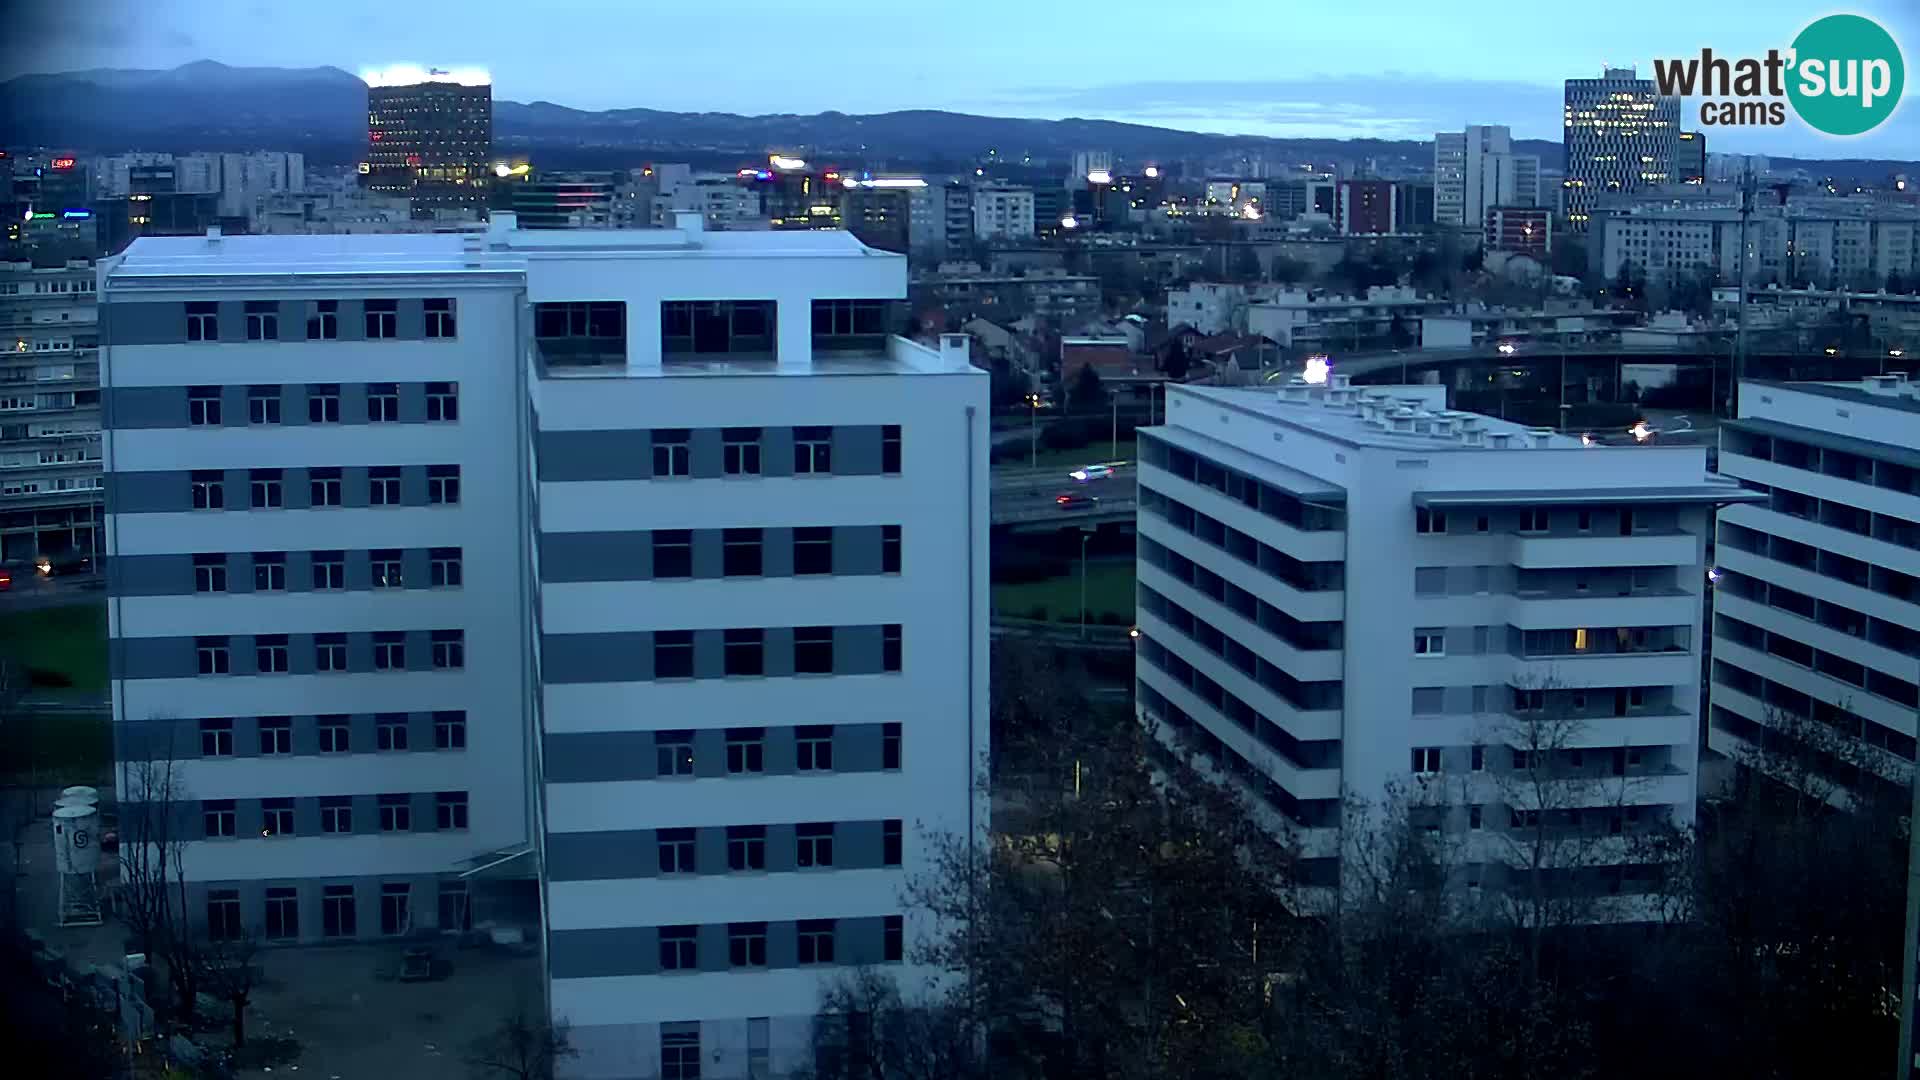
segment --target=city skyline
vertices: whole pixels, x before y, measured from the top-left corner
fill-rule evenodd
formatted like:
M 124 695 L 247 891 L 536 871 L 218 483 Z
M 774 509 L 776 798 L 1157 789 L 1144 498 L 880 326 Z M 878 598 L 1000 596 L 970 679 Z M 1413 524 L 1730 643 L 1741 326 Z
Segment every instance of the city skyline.
M 1626 0 L 1605 23 L 1535 43 L 1525 31 L 1487 32 L 1501 24 L 1394 0 L 1375 14 L 1411 32 L 1379 36 L 1378 22 L 1305 15 L 1263 32 L 1264 11 L 1235 0 L 1204 22 L 1166 24 L 1158 14 L 1088 24 L 1069 13 L 1018 9 L 1002 0 L 979 0 L 954 27 L 915 13 L 853 27 L 848 52 L 859 64 L 796 62 L 780 11 L 765 0 L 743 0 L 742 17 L 716 36 L 690 12 L 649 12 L 634 26 L 648 37 L 579 33 L 586 24 L 615 29 L 632 14 L 602 0 L 568 0 L 538 25 L 505 28 L 461 7 L 459 18 L 423 18 L 364 0 L 342 0 L 324 22 L 298 22 L 262 2 L 221 15 L 173 0 L 136 8 L 125 0 L 91 0 L 79 10 L 38 3 L 15 26 L 44 47 L 1 68 L 0 76 L 97 68 L 166 68 L 200 59 L 243 65 L 361 69 L 402 62 L 488 68 L 500 100 L 549 101 L 581 109 L 639 108 L 764 114 L 833 112 L 868 113 L 920 108 L 1027 118 L 1085 116 L 1211 133 L 1280 137 L 1421 139 L 1471 123 L 1507 124 L 1519 138 L 1559 139 L 1562 80 L 1597 76 L 1604 66 L 1636 66 L 1649 77 L 1654 57 L 1685 56 L 1705 46 L 1732 57 L 1784 46 L 1815 13 L 1782 0 L 1746 4 L 1738 26 L 1707 12 Z M 1708 129 L 1713 149 L 1816 158 L 1907 157 L 1920 142 L 1920 113 L 1905 107 L 1874 132 L 1848 140 L 1826 138 L 1793 120 L 1779 129 Z M 1920 15 L 1893 0 L 1864 0 L 1853 9 L 1875 18 L 1904 42 L 1920 38 Z M 913 42 L 937 40 L 946 63 L 929 66 Z M 1699 108 L 1691 101 L 1680 110 L 1682 127 L 1698 128 Z M 1013 36 L 953 31 L 997 25 L 1018 27 Z

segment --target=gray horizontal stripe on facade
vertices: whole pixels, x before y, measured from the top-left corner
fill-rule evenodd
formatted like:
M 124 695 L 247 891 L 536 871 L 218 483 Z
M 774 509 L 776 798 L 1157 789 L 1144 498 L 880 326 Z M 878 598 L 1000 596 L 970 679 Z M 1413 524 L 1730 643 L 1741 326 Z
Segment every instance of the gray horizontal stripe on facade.
M 109 345 L 146 345 L 187 343 L 187 302 L 101 302 L 98 315 L 102 343 Z M 259 345 L 307 341 L 307 300 L 274 300 L 278 334 L 274 340 L 248 342 L 246 301 L 219 301 L 216 306 L 218 343 L 247 343 Z M 424 297 L 396 298 L 395 335 L 390 340 L 426 340 Z M 325 341 L 365 341 L 365 299 L 342 299 L 337 301 L 337 338 Z
M 657 829 L 592 832 L 548 832 L 544 864 L 551 881 L 622 880 L 660 877 Z M 834 823 L 834 866 L 804 871 L 828 873 L 834 870 L 883 868 L 884 864 L 884 822 L 875 820 Z M 765 869 L 747 872 L 742 875 L 797 872 L 797 839 L 794 823 L 765 824 Z M 696 876 L 714 876 L 734 873 L 728 867 L 727 826 L 693 828 Z
M 101 393 L 106 427 L 113 430 L 158 429 L 184 429 L 242 427 L 311 426 L 308 397 L 310 383 L 281 384 L 264 381 L 259 384 L 277 389 L 281 419 L 278 425 L 250 424 L 250 385 L 230 385 L 221 387 L 221 425 L 196 425 L 190 422 L 189 386 L 106 387 Z M 368 425 L 366 383 L 339 384 L 339 426 Z M 427 384 L 423 382 L 398 382 L 398 423 L 426 423 Z
M 684 972 L 660 968 L 660 927 L 637 927 L 551 931 L 547 953 L 551 979 L 657 975 L 671 977 Z M 834 960 L 820 967 L 870 965 L 884 962 L 884 916 L 842 918 L 835 920 Z M 728 924 L 706 924 L 695 927 L 696 966 L 684 974 L 740 970 L 729 967 Z M 798 962 L 798 924 L 792 921 L 766 922 L 766 969 L 801 967 Z
M 537 437 L 538 478 L 546 483 L 653 479 L 653 429 L 540 431 Z M 829 459 L 831 476 L 876 475 L 881 474 L 883 433 L 880 425 L 839 425 L 832 428 Z M 725 428 L 701 428 L 688 431 L 688 479 L 711 479 L 725 476 Z M 767 427 L 759 429 L 760 477 L 782 477 L 794 475 L 793 427 Z
M 232 881 L 194 881 L 186 884 L 188 919 L 197 930 L 206 930 L 209 894 L 216 891 L 237 892 L 242 929 L 267 944 L 274 944 L 276 939 L 266 939 L 266 901 L 269 890 L 293 889 L 297 908 L 298 934 L 286 940 L 287 944 L 382 937 L 380 915 L 381 895 L 383 886 L 408 885 L 412 933 L 437 930 L 441 887 L 458 888 L 465 886 L 451 873 L 443 877 L 412 875 L 263 879 Z M 325 937 L 324 898 L 327 886 L 351 888 L 354 901 L 355 933 L 336 938 Z
M 265 806 L 261 798 L 222 800 L 190 800 L 173 804 L 127 803 L 120 809 L 124 819 L 139 820 L 156 807 L 173 811 L 171 835 L 184 840 L 239 844 L 275 844 L 281 838 L 262 836 Z M 358 794 L 334 797 L 292 797 L 296 837 L 337 837 L 389 833 L 381 828 L 380 794 Z M 436 792 L 400 792 L 406 795 L 409 811 L 408 828 L 390 831 L 395 835 L 459 830 L 436 829 Z M 207 801 L 231 803 L 236 826 L 233 836 L 210 836 L 206 834 L 205 805 Z M 328 832 L 322 829 L 321 803 L 334 798 L 350 799 L 350 831 Z
M 646 681 L 654 680 L 654 631 L 631 631 L 599 633 L 544 634 L 540 643 L 544 681 L 552 684 Z M 883 669 L 883 626 L 875 625 L 834 627 L 833 672 L 818 675 L 879 674 Z M 693 675 L 694 679 L 725 678 L 724 629 L 693 630 Z M 764 677 L 793 676 L 793 628 L 764 628 Z M 730 676 L 747 679 L 761 676 Z
M 416 753 L 461 753 L 465 747 L 437 751 L 434 711 L 398 712 L 345 714 L 348 751 L 321 751 L 320 715 L 291 715 L 291 751 L 285 755 L 261 755 L 258 716 L 216 717 L 230 721 L 232 754 L 213 755 L 210 759 L 321 755 L 346 760 L 364 760 L 367 756 Z M 151 718 L 116 722 L 112 727 L 116 760 L 162 760 L 168 755 L 178 761 L 204 758 L 201 718 Z M 403 750 L 379 750 L 379 719 L 389 716 L 403 718 L 407 742 Z M 443 710 L 461 715 L 471 725 L 474 721 L 462 710 Z
M 107 572 L 109 596 L 140 597 L 196 595 L 196 554 L 121 555 L 108 562 Z M 242 594 L 255 592 L 254 552 L 226 553 L 226 590 L 202 595 Z M 431 590 L 431 548 L 401 549 L 403 589 Z M 318 591 L 372 591 L 371 550 L 343 551 L 343 589 Z M 285 592 L 308 592 L 313 590 L 313 551 L 289 551 L 278 553 L 285 556 Z
M 194 470 L 114 471 L 103 475 L 107 512 L 118 514 L 195 512 L 214 513 L 250 511 L 252 469 L 205 470 L 222 474 L 224 505 L 218 510 L 196 511 L 193 502 Z M 263 509 L 259 512 L 311 509 L 311 469 L 329 466 L 272 469 L 280 474 L 282 506 Z M 376 466 L 399 469 L 401 506 L 428 507 L 427 465 Z M 369 497 L 369 467 L 340 467 L 343 508 L 367 508 L 372 506 Z
M 653 530 L 610 532 L 564 532 L 540 534 L 543 583 L 654 580 Z M 839 576 L 883 573 L 883 526 L 832 526 L 832 573 Z M 692 580 L 725 578 L 725 529 L 690 529 Z M 794 528 L 761 528 L 761 572 L 756 577 L 785 577 L 794 575 Z
M 658 779 L 655 731 L 623 731 L 547 734 L 543 743 L 542 772 L 546 783 L 629 781 Z M 881 771 L 883 724 L 844 724 L 832 726 L 833 773 Z M 796 775 L 796 728 L 791 726 L 765 727 L 762 748 L 764 767 L 761 773 L 737 775 L 744 781 L 758 775 Z M 718 728 L 692 731 L 694 778 L 733 777 L 727 770 L 727 730 Z M 683 778 L 668 777 L 669 782 Z
M 316 672 L 314 633 L 297 633 L 282 635 L 227 635 L 229 669 L 225 674 L 200 676 L 196 636 L 115 638 L 108 642 L 111 674 L 115 679 L 210 678 L 262 675 L 258 670 L 256 648 L 259 637 L 286 637 L 289 671 L 263 673 L 270 678 L 291 675 L 331 675 L 335 672 Z M 404 672 L 433 671 L 430 630 L 402 630 L 405 656 Z M 344 674 L 373 672 L 373 631 L 345 632 L 348 666 Z

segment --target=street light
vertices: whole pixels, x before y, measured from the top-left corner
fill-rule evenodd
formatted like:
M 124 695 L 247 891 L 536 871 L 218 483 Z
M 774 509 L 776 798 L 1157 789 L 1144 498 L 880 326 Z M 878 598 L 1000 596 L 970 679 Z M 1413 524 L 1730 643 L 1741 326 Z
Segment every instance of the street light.
M 1039 394 L 1030 392 L 1027 398 L 1030 405 L 1030 466 L 1037 469 L 1037 410 L 1039 399 Z
M 1096 531 L 1093 527 L 1082 525 L 1080 529 L 1081 546 L 1080 617 L 1082 642 L 1088 639 L 1087 580 L 1088 556 L 1088 543 Z

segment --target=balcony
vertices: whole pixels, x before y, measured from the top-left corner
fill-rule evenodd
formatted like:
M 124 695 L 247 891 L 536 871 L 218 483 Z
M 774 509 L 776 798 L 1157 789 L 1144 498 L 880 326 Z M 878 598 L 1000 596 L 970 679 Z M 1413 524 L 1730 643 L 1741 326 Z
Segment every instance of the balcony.
M 1702 540 L 1696 534 L 1675 530 L 1662 532 L 1644 531 L 1628 535 L 1557 537 L 1516 534 L 1509 540 L 1509 561 L 1520 569 L 1550 569 L 1596 567 L 1672 566 L 1696 566 L 1702 563 Z

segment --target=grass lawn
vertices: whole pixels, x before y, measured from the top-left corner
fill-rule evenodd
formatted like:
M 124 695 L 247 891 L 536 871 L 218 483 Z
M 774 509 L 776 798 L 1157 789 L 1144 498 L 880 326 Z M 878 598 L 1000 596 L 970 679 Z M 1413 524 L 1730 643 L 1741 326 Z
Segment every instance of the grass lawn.
M 1112 454 L 1113 444 L 1105 439 L 1099 439 L 1082 448 L 1067 450 L 1054 450 L 1041 446 L 1038 453 L 1038 465 L 1065 468 L 1111 460 L 1135 461 L 1137 443 L 1131 439 L 1122 439 L 1118 446 L 1119 454 Z M 1018 443 L 1016 456 L 1002 458 L 1001 465 L 1013 468 L 1024 467 L 1032 463 L 1025 443 Z M 1011 453 L 1003 449 L 1002 454 Z
M 75 690 L 103 691 L 107 688 L 106 613 L 105 602 L 91 602 L 13 612 L 0 611 L 0 655 L 25 665 L 29 672 L 45 673 L 56 678 L 35 680 L 38 686 L 52 686 L 63 676 Z
M 0 779 L 9 784 L 32 784 L 40 786 L 111 783 L 112 745 L 109 715 L 105 713 L 47 713 L 23 712 L 7 716 L 0 725 Z
M 1023 584 L 993 584 L 992 589 L 993 608 L 996 613 L 1017 618 L 1033 617 L 1036 608 L 1044 608 L 1046 619 L 1063 622 L 1077 622 L 1080 597 L 1080 577 L 1077 571 L 1067 576 Z M 1103 614 L 1114 614 L 1131 624 L 1134 612 L 1134 563 L 1131 559 L 1090 561 L 1087 568 L 1087 603 L 1091 617 L 1096 620 Z

